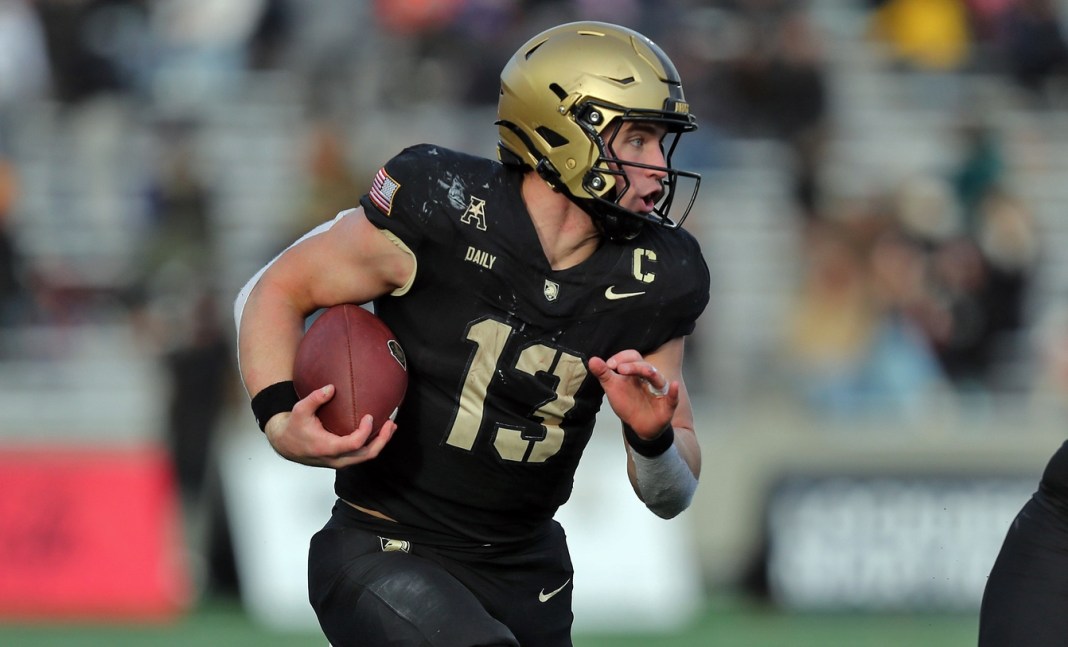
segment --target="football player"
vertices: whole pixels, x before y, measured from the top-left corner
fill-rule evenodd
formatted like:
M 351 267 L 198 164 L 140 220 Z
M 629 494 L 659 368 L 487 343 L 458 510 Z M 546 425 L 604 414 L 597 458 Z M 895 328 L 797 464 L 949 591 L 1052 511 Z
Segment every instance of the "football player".
M 671 168 L 671 155 L 680 136 L 696 128 L 676 70 L 662 49 L 639 33 L 610 24 L 583 21 L 550 28 L 523 45 L 502 69 L 498 116 L 499 160 L 484 159 L 430 144 L 405 149 L 382 167 L 359 206 L 308 233 L 257 274 L 235 300 L 240 369 L 257 419 L 277 453 L 291 461 L 335 469 L 336 504 L 329 520 L 310 542 L 309 573 L 310 600 L 331 645 L 571 645 L 573 571 L 563 530 L 552 517 L 572 491 L 574 473 L 605 397 L 622 424 L 629 478 L 637 496 L 657 515 L 669 519 L 688 507 L 698 483 L 700 454 L 682 369 L 685 341 L 708 302 L 709 276 L 699 245 L 680 225 L 693 204 L 700 176 Z M 353 433 L 340 437 L 325 431 L 314 414 L 334 393 L 329 384 L 298 401 L 291 384 L 294 355 L 308 316 L 327 305 L 371 302 L 405 349 L 410 372 L 407 395 L 394 421 L 364 419 Z M 633 546 L 635 560 L 656 546 Z
M 990 573 L 983 596 L 980 613 L 979 647 L 1062 647 L 1068 644 L 1068 559 L 1068 441 L 1052 455 L 1043 473 L 1036 492 L 1024 505 L 1012 523 Z

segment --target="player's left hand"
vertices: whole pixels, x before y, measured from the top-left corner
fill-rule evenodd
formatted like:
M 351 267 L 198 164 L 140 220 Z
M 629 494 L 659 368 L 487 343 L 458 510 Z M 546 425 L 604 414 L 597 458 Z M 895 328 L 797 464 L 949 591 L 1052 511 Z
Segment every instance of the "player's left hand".
M 599 381 L 613 410 L 621 420 L 632 428 L 639 437 L 651 439 L 660 434 L 670 423 L 679 402 L 680 383 L 676 380 L 670 380 L 650 362 L 646 361 L 640 353 L 634 350 L 625 350 L 613 355 L 606 360 L 598 357 L 591 357 L 588 363 L 589 369 Z

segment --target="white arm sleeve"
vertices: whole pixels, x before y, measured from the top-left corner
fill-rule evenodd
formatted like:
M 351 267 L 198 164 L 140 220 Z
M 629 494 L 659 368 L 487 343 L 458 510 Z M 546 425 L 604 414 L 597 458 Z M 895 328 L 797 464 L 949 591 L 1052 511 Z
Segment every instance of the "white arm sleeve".
M 673 444 L 662 454 L 653 458 L 645 457 L 628 446 L 628 451 L 634 463 L 637 484 L 643 500 L 648 509 L 658 516 L 665 519 L 673 518 L 689 507 L 699 482 Z

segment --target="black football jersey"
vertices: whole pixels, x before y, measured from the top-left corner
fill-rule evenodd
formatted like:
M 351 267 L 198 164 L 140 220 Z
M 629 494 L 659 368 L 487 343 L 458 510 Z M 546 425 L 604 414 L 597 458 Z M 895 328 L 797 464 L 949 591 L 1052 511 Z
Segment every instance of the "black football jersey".
M 386 513 L 412 531 L 459 543 L 498 543 L 522 540 L 549 519 L 570 495 L 579 458 L 590 437 L 604 393 L 586 365 L 591 355 L 606 358 L 629 347 L 647 354 L 671 339 L 691 333 L 708 300 L 709 274 L 697 242 L 687 231 L 648 227 L 635 241 L 602 244 L 589 260 L 560 272 L 550 268 L 521 196 L 521 170 L 436 146 L 422 145 L 404 150 L 381 169 L 361 203 L 370 222 L 393 233 L 414 252 L 417 264 L 415 279 L 405 294 L 376 299 L 375 310 L 397 336 L 407 356 L 410 382 L 396 421 L 399 428 L 378 459 L 338 471 L 335 490 L 342 499 Z

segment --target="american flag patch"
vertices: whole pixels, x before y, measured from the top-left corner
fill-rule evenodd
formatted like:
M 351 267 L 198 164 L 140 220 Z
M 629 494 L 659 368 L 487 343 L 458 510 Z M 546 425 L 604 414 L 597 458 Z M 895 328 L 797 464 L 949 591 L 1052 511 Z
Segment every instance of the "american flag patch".
M 369 192 L 369 198 L 375 206 L 388 216 L 391 212 L 392 204 L 394 198 L 401 185 L 386 172 L 385 168 L 381 168 L 374 177 L 371 188 Z

